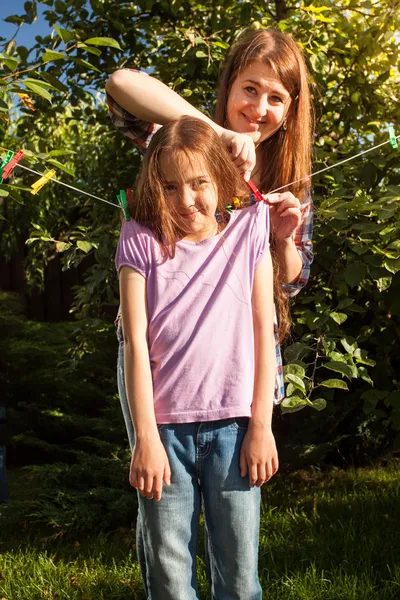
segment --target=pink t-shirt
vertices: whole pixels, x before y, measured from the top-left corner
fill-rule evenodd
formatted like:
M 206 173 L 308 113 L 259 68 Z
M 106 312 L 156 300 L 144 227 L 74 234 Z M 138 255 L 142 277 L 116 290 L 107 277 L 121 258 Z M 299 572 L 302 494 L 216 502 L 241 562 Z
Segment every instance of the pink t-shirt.
M 123 223 L 116 255 L 116 267 L 129 266 L 144 276 L 147 282 L 148 342 L 153 384 L 155 416 L 158 424 L 209 421 L 242 416 L 250 416 L 254 378 L 254 342 L 251 298 L 255 269 L 268 249 L 269 231 L 269 212 L 266 203 L 258 203 L 250 207 L 233 212 L 223 232 L 201 242 L 178 241 L 174 259 L 163 259 L 159 244 L 150 230 L 132 220 Z

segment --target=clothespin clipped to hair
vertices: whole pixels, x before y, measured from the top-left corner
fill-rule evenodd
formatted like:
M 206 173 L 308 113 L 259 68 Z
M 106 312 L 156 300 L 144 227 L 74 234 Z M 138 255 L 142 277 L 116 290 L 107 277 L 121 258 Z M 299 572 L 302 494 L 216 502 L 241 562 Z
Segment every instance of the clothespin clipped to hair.
M 22 150 L 19 150 L 15 155 L 11 156 L 11 157 L 2 169 L 2 171 L 1 175 L 3 179 L 7 179 L 11 174 L 14 168 L 17 164 L 22 158 L 24 154 Z M 9 155 L 9 151 L 7 154 L 6 160 Z
M 120 190 L 120 192 L 117 196 L 118 201 L 124 213 L 125 218 L 127 221 L 131 218 L 129 213 L 127 199 L 125 190 Z M 132 191 L 128 189 L 128 193 L 129 195 Z
M 46 173 L 38 180 L 31 185 L 31 194 L 35 195 L 36 194 L 37 194 L 40 189 L 45 185 L 55 176 L 56 172 L 54 169 L 52 169 Z
M 398 145 L 394 129 L 392 126 L 389 126 L 388 129 L 389 136 L 392 147 L 396 149 L 397 147 L 398 149 Z

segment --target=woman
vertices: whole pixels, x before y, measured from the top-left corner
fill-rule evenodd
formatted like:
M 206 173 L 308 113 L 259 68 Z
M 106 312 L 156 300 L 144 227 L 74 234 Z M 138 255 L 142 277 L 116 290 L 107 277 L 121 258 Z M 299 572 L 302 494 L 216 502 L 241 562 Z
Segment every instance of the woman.
M 267 193 L 311 174 L 311 147 L 313 132 L 312 112 L 307 70 L 301 50 L 290 36 L 277 30 L 249 30 L 242 34 L 229 52 L 222 71 L 218 92 L 215 122 L 204 115 L 160 81 L 144 73 L 130 70 L 119 70 L 112 75 L 106 85 L 107 97 L 112 121 L 118 130 L 131 139 L 140 150 L 145 150 L 155 132 L 162 125 L 183 115 L 193 116 L 204 120 L 212 126 L 231 153 L 233 160 L 246 179 L 251 179 L 272 205 L 270 212 L 275 278 L 275 285 L 283 285 L 289 296 L 294 296 L 307 284 L 312 260 L 312 225 L 313 211 L 308 180 L 286 187 L 279 193 Z M 133 443 L 133 427 L 127 406 L 123 373 L 123 334 L 119 326 L 120 351 L 118 377 L 120 397 L 131 447 Z M 276 333 L 277 376 L 275 390 L 275 402 L 279 403 L 284 397 L 280 343 L 280 336 Z

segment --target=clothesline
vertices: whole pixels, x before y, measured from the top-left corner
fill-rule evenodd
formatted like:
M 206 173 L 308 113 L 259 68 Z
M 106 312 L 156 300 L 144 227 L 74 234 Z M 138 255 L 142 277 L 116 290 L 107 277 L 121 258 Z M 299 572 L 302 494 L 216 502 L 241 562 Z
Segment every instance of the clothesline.
M 389 143 L 393 144 L 393 140 L 397 140 L 400 139 L 400 135 L 398 136 L 394 136 L 388 140 L 356 154 L 346 159 L 337 162 L 331 165 L 312 173 L 305 177 L 301 178 L 279 187 L 270 191 L 269 194 L 275 193 L 299 182 L 307 180 L 320 174 L 357 158 Z M 122 207 L 118 204 L 114 203 L 76 187 L 57 179 L 52 178 L 48 180 L 73 190 L 74 191 L 85 195 L 94 199 L 118 208 Z M 20 168 L 33 173 L 42 177 L 45 175 L 18 162 L 14 168 Z M 13 152 L 8 149 L 2 147 L 4 151 Z

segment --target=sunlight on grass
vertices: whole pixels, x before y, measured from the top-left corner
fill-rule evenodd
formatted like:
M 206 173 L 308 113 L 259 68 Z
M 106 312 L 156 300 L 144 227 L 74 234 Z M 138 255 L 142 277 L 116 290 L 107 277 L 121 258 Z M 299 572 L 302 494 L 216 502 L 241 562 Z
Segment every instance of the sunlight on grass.
M 400 545 L 398 539 L 400 520 L 398 509 L 400 482 L 400 463 L 392 460 L 387 465 L 355 471 L 301 472 L 278 476 L 263 492 L 262 516 L 260 538 L 260 575 L 265 597 L 269 600 L 395 600 L 400 598 Z M 144 598 L 134 546 L 134 532 L 123 530 L 86 539 L 45 541 L 43 533 L 26 530 L 23 525 L 9 522 L 0 532 L 0 597 L 9 600 L 33 600 L 46 598 L 50 600 L 134 600 Z M 208 598 L 204 561 L 200 555 L 198 563 L 201 600 Z M 21 481 L 17 473 L 11 477 L 12 488 Z M 19 497 L 30 492 L 18 490 Z

